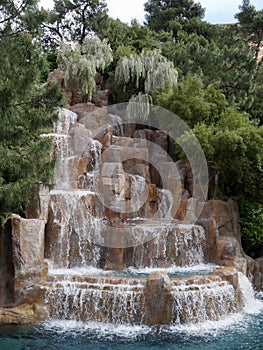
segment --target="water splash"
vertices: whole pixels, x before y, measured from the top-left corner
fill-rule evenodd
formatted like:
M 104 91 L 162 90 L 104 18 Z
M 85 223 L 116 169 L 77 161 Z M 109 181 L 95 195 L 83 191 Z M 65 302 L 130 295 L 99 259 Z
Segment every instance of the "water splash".
M 151 235 L 153 239 L 142 245 L 139 244 L 133 248 L 133 253 L 131 265 L 137 268 L 143 268 L 148 267 L 152 268 L 161 267 L 167 267 L 172 265 L 181 266 L 192 266 L 204 263 L 204 251 L 203 246 L 206 238 L 204 230 L 201 226 L 195 225 L 185 225 L 167 224 L 157 221 L 150 224 L 144 223 L 130 228 L 130 236 L 138 238 L 138 242 L 143 242 L 143 236 Z M 151 251 L 150 255 L 147 253 Z
M 104 278 L 87 278 L 84 276 L 65 276 L 62 275 L 56 276 L 55 275 L 49 278 L 51 281 L 51 289 L 47 285 L 46 301 L 51 307 L 51 313 L 54 318 L 86 321 L 91 320 L 115 323 L 115 324 L 134 323 L 140 323 L 141 309 L 143 304 L 145 284 L 132 280 L 118 280 L 116 281 Z
M 67 109 L 61 108 L 59 109 L 58 110 L 58 119 L 54 124 L 54 132 L 58 134 L 68 134 L 71 126 L 75 124 L 76 124 L 78 118 L 77 114 Z
M 124 136 L 124 132 L 122 118 L 120 116 L 112 114 L 108 114 L 109 119 L 110 123 L 113 127 L 113 131 L 114 135 L 119 136 Z
M 251 284 L 247 277 L 242 273 L 240 271 L 238 274 L 239 284 L 241 291 L 243 301 L 244 305 L 244 310 L 246 313 L 253 314 L 260 312 L 263 308 L 263 304 L 261 300 L 255 299 L 255 293 Z
M 99 180 L 99 175 L 100 165 L 102 162 L 101 158 L 102 154 L 102 150 L 103 146 L 99 141 L 92 139 L 88 144 L 88 145 L 84 152 L 84 155 L 89 168 L 89 171 L 79 178 L 78 181 L 80 188 L 89 190 L 94 192 L 97 184 Z
M 185 280 L 175 282 L 172 288 L 173 304 L 173 323 L 177 324 L 188 323 L 194 323 L 217 320 L 224 315 L 231 313 L 235 313 L 237 309 L 235 289 L 231 284 L 218 278 L 217 280 L 208 278 L 196 279 L 196 281 L 192 281 L 189 286 Z
M 158 189 L 158 207 L 157 218 L 163 220 L 171 220 L 173 219 L 171 213 L 171 212 L 173 205 L 173 196 L 171 192 L 171 191 L 164 189 Z
M 131 194 L 131 198 L 129 202 L 130 204 L 130 210 L 131 212 L 135 212 L 137 211 L 143 206 L 147 199 L 148 191 L 145 178 L 142 177 L 138 175 L 129 175 L 131 180 L 130 190 Z

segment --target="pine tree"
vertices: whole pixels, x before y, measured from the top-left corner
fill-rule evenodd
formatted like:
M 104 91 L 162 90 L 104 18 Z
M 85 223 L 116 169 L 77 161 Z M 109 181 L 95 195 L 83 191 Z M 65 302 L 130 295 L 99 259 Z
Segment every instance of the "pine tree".
M 23 26 L 23 19 L 19 18 L 15 11 L 4 24 L 0 33 L 0 49 L 1 53 L 0 68 L 0 193 L 0 222 L 7 214 L 16 213 L 23 215 L 25 208 L 33 197 L 34 191 L 40 183 L 50 184 L 52 177 L 52 166 L 47 152 L 53 147 L 49 141 L 40 137 L 41 133 L 46 130 L 52 128 L 53 122 L 56 118 L 53 108 L 63 103 L 63 94 L 56 84 L 40 84 L 41 71 L 45 63 L 45 59 L 37 42 L 37 37 L 33 38 L 29 31 L 28 27 Z M 39 28 L 32 28 L 35 34 Z M 24 8 L 24 16 L 29 15 Z M 30 12 L 33 7 L 29 6 Z
M 105 0 L 54 0 L 54 6 L 53 10 L 47 12 L 47 19 L 45 23 L 46 34 L 49 42 L 51 41 L 58 46 L 61 41 L 70 42 L 78 42 L 81 46 L 86 38 L 92 33 L 97 33 L 103 23 L 107 21 L 107 5 Z
M 176 36 L 176 33 L 181 29 L 188 28 L 187 32 L 196 31 L 198 24 L 196 20 L 201 20 L 204 16 L 206 10 L 202 7 L 200 3 L 196 3 L 192 0 L 173 0 L 175 1 L 167 0 L 160 1 L 158 0 L 148 0 L 145 4 L 146 17 L 147 25 L 153 30 L 159 33 L 164 31 L 168 32 L 172 31 L 174 36 Z M 193 28 L 190 30 L 190 26 Z

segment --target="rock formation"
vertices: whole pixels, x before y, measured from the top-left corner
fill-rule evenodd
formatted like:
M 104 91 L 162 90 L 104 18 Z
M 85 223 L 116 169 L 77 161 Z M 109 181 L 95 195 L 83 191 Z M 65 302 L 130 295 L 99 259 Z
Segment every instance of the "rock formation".
M 144 323 L 149 325 L 194 322 L 217 319 L 226 314 L 239 311 L 245 306 L 240 280 L 245 274 L 253 283 L 255 288 L 262 289 L 263 269 L 263 258 L 254 260 L 246 256 L 242 250 L 237 205 L 232 201 L 227 202 L 212 200 L 202 203 L 193 197 L 193 176 L 189 162 L 175 162 L 177 176 L 173 176 L 174 164 L 170 159 L 171 141 L 165 132 L 142 127 L 131 123 L 123 123 L 119 116 L 108 112 L 107 108 L 98 108 L 90 103 L 73 105 L 69 110 L 60 110 L 60 118 L 53 133 L 44 137 L 53 137 L 54 149 L 52 157 L 56 158 L 55 185 L 52 191 L 40 186 L 38 198 L 27 208 L 27 219 L 12 214 L 0 236 L 1 263 L 0 302 L 0 322 L 13 323 L 31 323 L 52 317 L 122 323 Z M 93 267 L 98 269 L 120 271 L 132 266 L 136 268 L 166 268 L 170 266 L 190 266 L 201 264 L 211 263 L 223 266 L 208 276 L 196 276 L 181 278 L 170 278 L 165 272 L 155 271 L 146 278 L 97 277 L 86 274 L 74 274 L 75 269 Z M 165 175 L 167 189 L 163 188 L 163 178 L 157 170 L 155 164 L 161 164 Z M 163 150 L 156 153 L 153 143 Z M 193 225 L 187 221 L 198 216 Z

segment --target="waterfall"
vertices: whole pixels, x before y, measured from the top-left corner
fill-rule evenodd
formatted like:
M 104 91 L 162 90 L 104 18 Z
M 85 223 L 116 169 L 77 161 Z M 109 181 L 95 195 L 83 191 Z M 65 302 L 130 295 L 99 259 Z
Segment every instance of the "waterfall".
M 54 132 L 58 134 L 68 134 L 71 126 L 75 124 L 76 124 L 78 118 L 76 113 L 73 112 L 69 110 L 62 108 L 61 107 L 58 111 L 58 119 L 54 124 Z
M 233 286 L 227 282 L 219 279 L 214 281 L 208 278 L 206 278 L 203 282 L 201 278 L 198 280 L 193 280 L 189 286 L 185 281 L 176 281 L 172 287 L 173 308 L 172 311 L 174 324 L 204 322 L 210 320 L 218 320 L 225 315 L 236 312 L 237 308 L 235 290 Z
M 94 195 L 91 191 L 76 190 L 72 191 L 54 190 L 50 194 L 50 211 L 52 214 L 52 234 L 46 237 L 47 243 L 49 247 L 46 251 L 47 258 L 55 262 L 55 266 L 62 268 L 76 266 L 81 266 L 90 265 L 97 266 L 100 258 L 102 248 L 92 242 L 98 242 L 100 238 L 100 233 L 103 227 L 103 222 L 99 213 L 99 207 L 96 208 L 98 216 L 94 215 L 95 205 L 95 200 Z M 103 245 L 103 237 L 101 242 Z M 94 238 L 96 235 L 96 241 Z
M 193 323 L 211 320 L 215 321 L 228 314 L 238 312 L 242 304 L 247 309 L 253 309 L 254 298 L 253 291 L 246 277 L 234 271 L 227 271 L 226 275 L 214 272 L 207 276 L 171 278 L 161 270 L 173 267 L 191 267 L 206 263 L 205 254 L 206 234 L 202 226 L 181 224 L 172 219 L 173 195 L 170 190 L 157 188 L 157 184 L 153 183 L 146 167 L 136 160 L 143 152 L 148 155 L 147 142 L 144 149 L 135 149 L 134 144 L 123 137 L 123 143 L 110 149 L 104 158 L 101 152 L 108 148 L 109 134 L 107 140 L 91 140 L 89 131 L 85 130 L 84 124 L 78 125 L 76 113 L 60 109 L 59 119 L 54 128 L 54 133 L 46 136 L 53 138 L 56 162 L 55 177 L 55 188 L 50 192 L 49 215 L 46 227 L 45 244 L 45 255 L 50 267 L 46 285 L 46 302 L 50 308 L 50 313 L 53 318 L 75 320 L 112 322 L 116 324 L 152 324 L 147 314 L 159 306 L 159 300 L 168 308 L 159 312 L 167 313 L 163 320 L 169 320 L 169 324 Z M 117 270 L 130 269 L 151 269 L 151 276 L 143 278 L 131 278 L 109 277 L 99 273 L 100 269 Z M 116 135 L 123 136 L 122 118 L 109 113 L 108 117 Z M 115 206 L 104 206 L 102 198 L 104 191 L 114 196 L 108 196 Z M 129 155 L 132 161 L 125 167 L 122 161 L 124 153 Z M 99 272 L 95 275 L 91 273 L 95 268 Z M 101 185 L 98 191 L 96 184 Z M 83 273 L 75 273 L 77 269 Z M 158 320 L 158 312 L 154 315 Z M 134 217 L 142 219 L 136 221 Z
M 246 276 L 242 273 L 240 272 L 238 275 L 240 289 L 241 293 L 242 301 L 244 305 L 244 308 L 247 313 L 258 313 L 260 309 L 261 310 L 263 305 L 261 301 L 255 299 L 254 291 L 250 282 Z
M 148 281 L 144 279 L 135 279 L 108 277 L 93 277 L 82 275 L 65 275 L 49 275 L 48 280 L 46 297 L 46 301 L 50 306 L 50 311 L 53 318 L 72 320 L 111 322 L 117 324 L 122 324 L 126 323 L 135 324 L 142 324 L 150 316 L 146 313 L 154 309 L 155 305 L 150 306 L 157 296 L 151 294 L 159 290 L 152 290 L 156 285 L 148 285 Z M 164 302 L 168 305 L 170 310 L 168 318 L 170 324 L 174 325 L 178 324 L 193 323 L 218 320 L 224 316 L 230 314 L 237 312 L 236 292 L 233 285 L 217 276 L 200 276 L 192 278 L 170 279 L 171 289 L 166 289 Z
M 99 168 L 101 163 L 102 145 L 99 141 L 92 139 L 88 144 L 88 145 L 84 152 L 84 156 L 86 157 L 86 160 L 89 165 L 90 170 L 79 179 L 79 184 L 82 189 L 86 189 L 90 191 L 95 191 L 96 184 L 98 183 L 99 179 Z
M 89 320 L 107 322 L 112 322 L 116 324 L 131 323 L 141 323 L 142 319 L 141 310 L 143 303 L 143 292 L 145 287 L 144 283 L 131 280 L 112 280 L 104 278 L 94 278 L 82 276 L 69 278 L 68 276 L 65 278 L 59 276 L 50 277 L 51 287 L 47 288 L 46 300 L 51 306 L 51 313 L 54 318 L 88 321 Z
M 164 189 L 158 189 L 158 207 L 157 218 L 163 220 L 170 220 L 172 219 L 171 212 L 173 205 L 173 196 L 171 192 L 171 191 Z
M 75 172 L 76 165 L 75 163 L 76 159 L 71 148 L 71 136 L 69 135 L 69 131 L 71 126 L 77 123 L 77 114 L 66 109 L 60 108 L 58 111 L 58 120 L 54 124 L 54 132 L 47 134 L 42 134 L 42 137 L 48 137 L 53 139 L 54 148 L 52 158 L 56 159 L 55 173 L 54 180 L 55 184 L 55 188 L 60 189 L 68 189 L 74 186 L 74 179 L 76 175 L 76 170 Z
M 59 135 L 55 136 L 53 141 L 56 147 L 57 145 L 57 159 L 55 169 L 55 189 L 68 189 L 74 187 L 74 185 L 76 174 L 76 170 L 75 172 L 76 167 L 75 165 L 76 157 L 72 154 L 70 142 L 71 141 L 71 137 L 67 135 Z
M 143 223 L 143 224 L 130 228 L 130 236 L 138 238 L 138 245 L 133 248 L 133 253 L 131 265 L 138 268 L 149 267 L 168 267 L 173 265 L 178 266 L 192 266 L 204 263 L 204 251 L 203 247 L 206 239 L 204 230 L 201 226 L 195 225 L 179 225 L 175 224 L 165 225 L 155 224 L 147 225 L 147 223 Z M 149 236 L 149 241 L 144 244 L 139 245 L 139 241 L 144 242 L 143 238 Z
M 113 134 L 117 136 L 123 136 L 124 134 L 123 124 L 122 119 L 120 116 L 112 114 L 108 114 L 110 124 L 113 126 Z
M 130 204 L 130 210 L 131 212 L 135 212 L 139 210 L 147 200 L 147 195 L 148 193 L 145 178 L 142 177 L 138 175 L 130 175 L 131 184 L 130 185 L 131 198 L 129 202 Z

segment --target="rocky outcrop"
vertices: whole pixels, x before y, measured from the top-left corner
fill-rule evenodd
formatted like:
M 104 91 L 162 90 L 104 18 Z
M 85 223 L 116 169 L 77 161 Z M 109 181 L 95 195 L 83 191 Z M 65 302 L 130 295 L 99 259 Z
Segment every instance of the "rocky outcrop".
M 17 215 L 13 215 L 7 220 L 6 227 L 3 233 L 4 237 L 1 238 L 1 258 L 3 266 L 1 276 L 1 281 L 0 316 L 0 322 L 21 324 L 41 321 L 48 318 L 48 314 L 44 307 L 45 289 L 42 287 L 47 275 L 47 267 L 44 261 L 44 241 L 45 219 L 45 210 L 42 210 L 43 219 L 24 219 Z M 46 203 L 46 196 L 43 196 L 40 207 Z
M 10 216 L 11 226 L 11 235 L 12 257 L 13 268 L 12 303 L 16 305 L 27 303 L 29 304 L 38 302 L 43 303 L 45 292 L 41 286 L 47 275 L 47 267 L 44 261 L 44 239 L 45 223 L 43 220 L 35 219 L 24 219 L 16 215 Z
M 35 304 L 31 304 L 25 303 L 27 304 L 23 304 L 16 307 L 12 307 L 6 308 L 0 307 L 0 323 L 9 324 L 33 324 L 41 321 L 45 321 L 49 319 L 49 314 L 47 308 L 41 304 L 42 305 Z
M 145 320 L 146 324 L 151 325 L 163 325 L 172 323 L 172 305 L 173 307 L 172 298 L 172 288 L 171 281 L 166 273 L 162 272 L 154 272 L 150 274 L 147 280 L 145 295 Z
M 76 91 L 74 91 L 67 86 L 65 82 L 64 76 L 64 72 L 58 68 L 53 71 L 49 73 L 47 81 L 50 82 L 57 82 L 60 86 L 65 92 L 68 105 L 72 105 L 83 102 L 81 100 L 81 92 L 80 90 Z
M 210 219 L 214 219 L 215 227 L 220 237 L 234 237 L 241 244 L 241 237 L 240 230 L 238 209 L 237 204 L 233 200 L 229 200 L 226 202 L 219 200 L 210 200 L 205 203 L 204 207 L 199 219 L 200 221 Z
M 57 82 L 60 86 L 65 92 L 68 105 L 71 106 L 82 103 L 82 94 L 80 89 L 72 89 L 68 86 L 66 84 L 64 76 L 64 72 L 58 68 L 53 71 L 49 73 L 47 81 L 50 82 Z M 104 84 L 102 76 L 98 72 L 95 77 L 95 81 L 98 88 L 97 94 L 95 97 L 97 107 L 103 107 L 108 106 L 110 97 L 113 93 L 112 89 L 107 89 L 108 84 Z M 103 88 L 104 90 L 100 89 Z
M 49 311 L 51 316 L 87 320 L 91 318 L 96 321 L 143 323 L 150 325 L 193 322 L 200 320 L 216 320 L 227 313 L 240 311 L 245 304 L 240 281 L 240 272 L 247 275 L 257 289 L 262 289 L 263 269 L 263 258 L 254 260 L 246 256 L 242 250 L 237 206 L 234 201 L 225 202 L 216 200 L 200 203 L 194 196 L 193 174 L 189 162 L 172 162 L 164 154 L 169 153 L 170 141 L 165 132 L 147 129 L 134 125 L 123 126 L 118 115 L 108 114 L 106 108 L 99 108 L 90 103 L 72 105 L 71 110 L 62 110 L 62 115 L 53 134 L 44 137 L 54 137 L 54 150 L 52 157 L 57 160 L 55 188 L 51 191 L 41 186 L 35 200 L 26 210 L 26 219 L 14 214 L 10 217 L 0 235 L 0 322 L 13 323 L 37 322 L 46 319 Z M 55 269 L 68 269 L 91 266 L 108 270 L 122 271 L 130 266 L 137 268 L 166 268 L 172 265 L 183 266 L 197 265 L 201 263 L 214 263 L 225 267 L 208 276 L 196 276 L 188 278 L 169 278 L 164 272 L 154 272 L 146 279 L 53 275 L 52 264 Z M 45 296 L 49 298 L 50 304 L 47 311 L 44 301 Z M 49 261 L 51 268 L 49 273 L 45 258 Z M 163 190 L 162 171 L 166 182 Z M 150 144 L 156 144 L 158 148 L 154 148 Z M 223 301 L 223 306 L 217 303 Z
M 37 219 L 42 220 L 46 223 L 48 219 L 48 208 L 49 204 L 50 196 L 49 188 L 42 185 L 40 185 L 36 192 L 34 201 L 33 199 L 26 209 L 26 218 L 29 219 Z
M 232 200 L 226 202 L 219 200 L 211 200 L 205 203 L 203 210 L 197 222 L 204 227 L 207 234 L 208 239 L 207 243 L 209 260 L 219 265 L 224 266 L 233 267 L 247 276 L 253 284 L 254 278 L 254 260 L 246 255 L 242 249 L 238 207 L 236 203 Z

